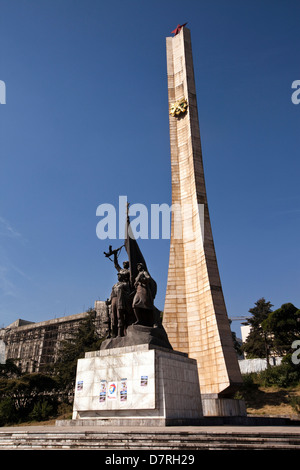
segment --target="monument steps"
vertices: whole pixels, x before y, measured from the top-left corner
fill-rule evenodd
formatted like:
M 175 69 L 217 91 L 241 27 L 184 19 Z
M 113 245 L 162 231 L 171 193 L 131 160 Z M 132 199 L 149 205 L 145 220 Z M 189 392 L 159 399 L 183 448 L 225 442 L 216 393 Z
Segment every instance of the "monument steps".
M 247 450 L 256 449 L 269 450 L 273 449 L 290 450 L 300 450 L 300 432 L 289 432 L 287 428 L 283 430 L 265 431 L 257 428 L 244 430 L 242 429 L 225 431 L 219 428 L 212 431 L 201 428 L 197 430 L 173 430 L 166 429 L 162 431 L 158 430 L 126 430 L 122 431 L 110 430 L 69 430 L 40 430 L 28 430 L 24 431 L 15 429 L 10 431 L 6 429 L 0 432 L 0 450 L 7 450 L 109 450 L 151 450 L 155 451 L 190 450 L 227 450 Z

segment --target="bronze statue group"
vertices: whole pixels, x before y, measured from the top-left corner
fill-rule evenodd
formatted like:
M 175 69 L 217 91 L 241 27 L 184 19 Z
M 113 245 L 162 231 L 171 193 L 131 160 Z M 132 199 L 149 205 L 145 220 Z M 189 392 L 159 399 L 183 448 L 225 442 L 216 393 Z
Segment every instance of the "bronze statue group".
M 129 325 L 142 325 L 150 327 L 155 326 L 155 313 L 154 300 L 157 288 L 156 283 L 150 275 L 143 263 L 139 262 L 136 266 L 136 270 L 137 274 L 134 280 L 131 279 L 131 273 L 129 261 L 124 261 L 122 269 L 118 263 L 117 250 L 110 253 L 114 255 L 114 265 L 118 272 L 118 281 L 113 285 L 110 297 L 106 302 L 109 309 L 110 331 L 112 337 L 121 337 L 126 335 L 126 331 Z

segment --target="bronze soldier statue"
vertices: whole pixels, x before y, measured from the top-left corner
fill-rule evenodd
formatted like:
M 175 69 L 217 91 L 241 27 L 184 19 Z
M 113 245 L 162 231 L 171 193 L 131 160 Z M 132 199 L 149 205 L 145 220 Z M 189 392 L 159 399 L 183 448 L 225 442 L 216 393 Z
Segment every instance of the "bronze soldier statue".
M 129 311 L 130 305 L 130 293 L 131 293 L 127 275 L 123 273 L 119 272 L 118 275 L 118 281 L 112 288 L 111 296 L 109 300 L 111 307 L 111 327 L 112 337 L 120 336 L 124 336 L 126 333 L 126 329 L 130 323 Z
M 142 263 L 138 263 L 137 266 L 138 274 L 135 280 L 134 286 L 136 291 L 133 301 L 133 309 L 137 320 L 134 324 L 139 324 L 147 326 L 153 326 L 154 322 L 154 298 L 156 293 L 154 288 L 156 284 L 147 271 Z

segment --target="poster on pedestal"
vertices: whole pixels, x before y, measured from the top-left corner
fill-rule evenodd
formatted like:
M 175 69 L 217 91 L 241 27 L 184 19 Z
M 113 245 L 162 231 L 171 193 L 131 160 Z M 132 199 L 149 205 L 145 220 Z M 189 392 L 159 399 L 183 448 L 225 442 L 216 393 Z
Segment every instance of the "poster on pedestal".
M 115 381 L 111 381 L 113 382 L 108 382 L 108 387 L 107 398 L 111 400 L 115 400 L 117 397 L 117 382 Z
M 100 385 L 100 389 L 99 402 L 101 403 L 105 403 L 106 401 L 106 380 L 101 380 Z
M 123 378 L 125 379 L 121 379 L 120 386 L 120 401 L 123 402 L 127 401 L 127 378 Z

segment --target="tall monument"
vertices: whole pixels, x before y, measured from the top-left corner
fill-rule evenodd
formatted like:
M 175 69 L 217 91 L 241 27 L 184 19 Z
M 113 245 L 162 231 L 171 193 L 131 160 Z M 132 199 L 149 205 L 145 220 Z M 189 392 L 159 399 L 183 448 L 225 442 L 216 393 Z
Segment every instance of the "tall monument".
M 163 324 L 154 303 L 157 288 L 131 230 L 129 216 L 127 212 L 126 238 L 122 247 L 104 253 L 107 258 L 114 256 L 114 265 L 117 271 L 117 279 L 107 300 L 109 332 L 107 339 L 102 342 L 100 350 L 87 352 L 84 358 L 78 360 L 73 411 L 74 424 L 86 423 L 128 425 L 155 425 L 200 424 L 205 416 L 239 416 L 245 414 L 240 400 L 232 400 L 236 387 L 241 383 L 241 376 L 233 344 L 219 277 L 210 224 L 204 180 L 189 29 L 178 26 L 174 38 L 167 38 L 168 78 L 170 109 L 171 154 L 173 203 L 179 206 L 183 237 L 178 236 L 178 228 L 173 219 L 168 282 Z M 118 256 L 124 245 L 129 260 L 123 263 L 123 268 L 119 265 Z M 204 217 L 199 217 L 199 205 L 202 213 Z
M 188 28 L 178 25 L 172 37 L 166 37 L 167 57 L 168 92 L 170 110 L 169 120 L 172 182 L 172 204 L 180 207 L 182 235 L 178 234 L 173 213 L 172 222 L 169 265 L 163 324 L 173 348 L 186 353 L 197 360 L 201 395 L 208 414 L 222 414 L 221 408 L 224 408 L 224 401 L 231 399 L 242 381 L 226 310 L 219 273 L 213 239 L 206 193 L 199 126 L 190 32 Z M 228 400 L 234 403 L 233 407 L 237 405 L 237 400 Z M 235 410 L 230 409 L 229 414 L 235 414 Z

